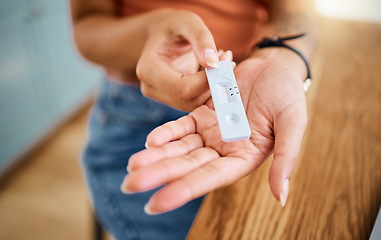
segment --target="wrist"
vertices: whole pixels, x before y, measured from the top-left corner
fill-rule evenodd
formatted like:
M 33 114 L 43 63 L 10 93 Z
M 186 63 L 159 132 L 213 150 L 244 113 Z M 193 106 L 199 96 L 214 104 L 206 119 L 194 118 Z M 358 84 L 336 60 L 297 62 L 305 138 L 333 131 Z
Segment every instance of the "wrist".
M 274 64 L 280 65 L 297 73 L 301 77 L 301 81 L 305 81 L 307 77 L 307 69 L 303 59 L 294 52 L 286 48 L 273 47 L 266 48 L 256 49 L 250 54 L 249 58 L 253 58 L 260 59 L 265 62 L 268 62 Z

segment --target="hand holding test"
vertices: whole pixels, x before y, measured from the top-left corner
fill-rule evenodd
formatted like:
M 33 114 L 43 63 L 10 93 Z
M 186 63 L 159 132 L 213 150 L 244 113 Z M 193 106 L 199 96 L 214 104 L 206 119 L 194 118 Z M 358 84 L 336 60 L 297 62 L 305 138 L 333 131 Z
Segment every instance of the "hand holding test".
M 251 136 L 251 131 L 240 95 L 234 74 L 232 66 L 230 61 L 220 61 L 218 67 L 214 68 L 206 69 L 206 73 L 217 117 L 222 139 L 225 142 L 229 142 L 247 139 Z

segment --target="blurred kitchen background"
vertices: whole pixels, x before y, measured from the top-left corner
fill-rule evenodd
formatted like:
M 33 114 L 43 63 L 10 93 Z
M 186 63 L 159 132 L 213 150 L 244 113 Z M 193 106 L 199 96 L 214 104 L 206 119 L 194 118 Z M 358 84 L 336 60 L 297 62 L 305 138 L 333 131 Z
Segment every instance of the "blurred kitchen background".
M 102 75 L 102 70 L 84 61 L 75 50 L 70 31 L 70 14 L 68 10 L 68 2 L 64 0 L 0 0 L 0 239 L 93 239 L 93 221 L 90 202 L 80 168 L 80 154 L 86 138 L 86 120 L 98 82 Z M 381 0 L 316 0 L 316 9 L 323 17 L 344 19 L 352 21 L 361 21 L 381 23 Z

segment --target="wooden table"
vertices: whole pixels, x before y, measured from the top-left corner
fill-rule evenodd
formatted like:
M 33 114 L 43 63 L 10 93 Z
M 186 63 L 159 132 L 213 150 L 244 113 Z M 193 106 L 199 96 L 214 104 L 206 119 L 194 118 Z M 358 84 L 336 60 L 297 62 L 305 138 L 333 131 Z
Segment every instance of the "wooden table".
M 319 46 L 312 63 L 313 85 L 307 94 L 308 110 L 308 123 L 296 169 L 290 181 L 290 191 L 288 201 L 283 209 L 270 192 L 268 181 L 268 175 L 271 159 L 250 175 L 230 186 L 213 192 L 207 196 L 198 215 L 189 235 L 189 240 L 278 239 L 368 239 L 381 203 L 381 25 L 328 19 L 319 19 Z

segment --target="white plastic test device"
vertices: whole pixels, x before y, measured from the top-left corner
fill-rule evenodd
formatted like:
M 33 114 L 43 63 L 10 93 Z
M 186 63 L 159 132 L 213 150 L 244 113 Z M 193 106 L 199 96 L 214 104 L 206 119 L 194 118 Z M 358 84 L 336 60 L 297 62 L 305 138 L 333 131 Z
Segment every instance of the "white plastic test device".
M 251 136 L 251 131 L 243 105 L 238 88 L 231 63 L 230 61 L 220 61 L 217 68 L 206 69 L 206 73 L 216 113 L 223 142 L 229 142 L 247 139 Z

